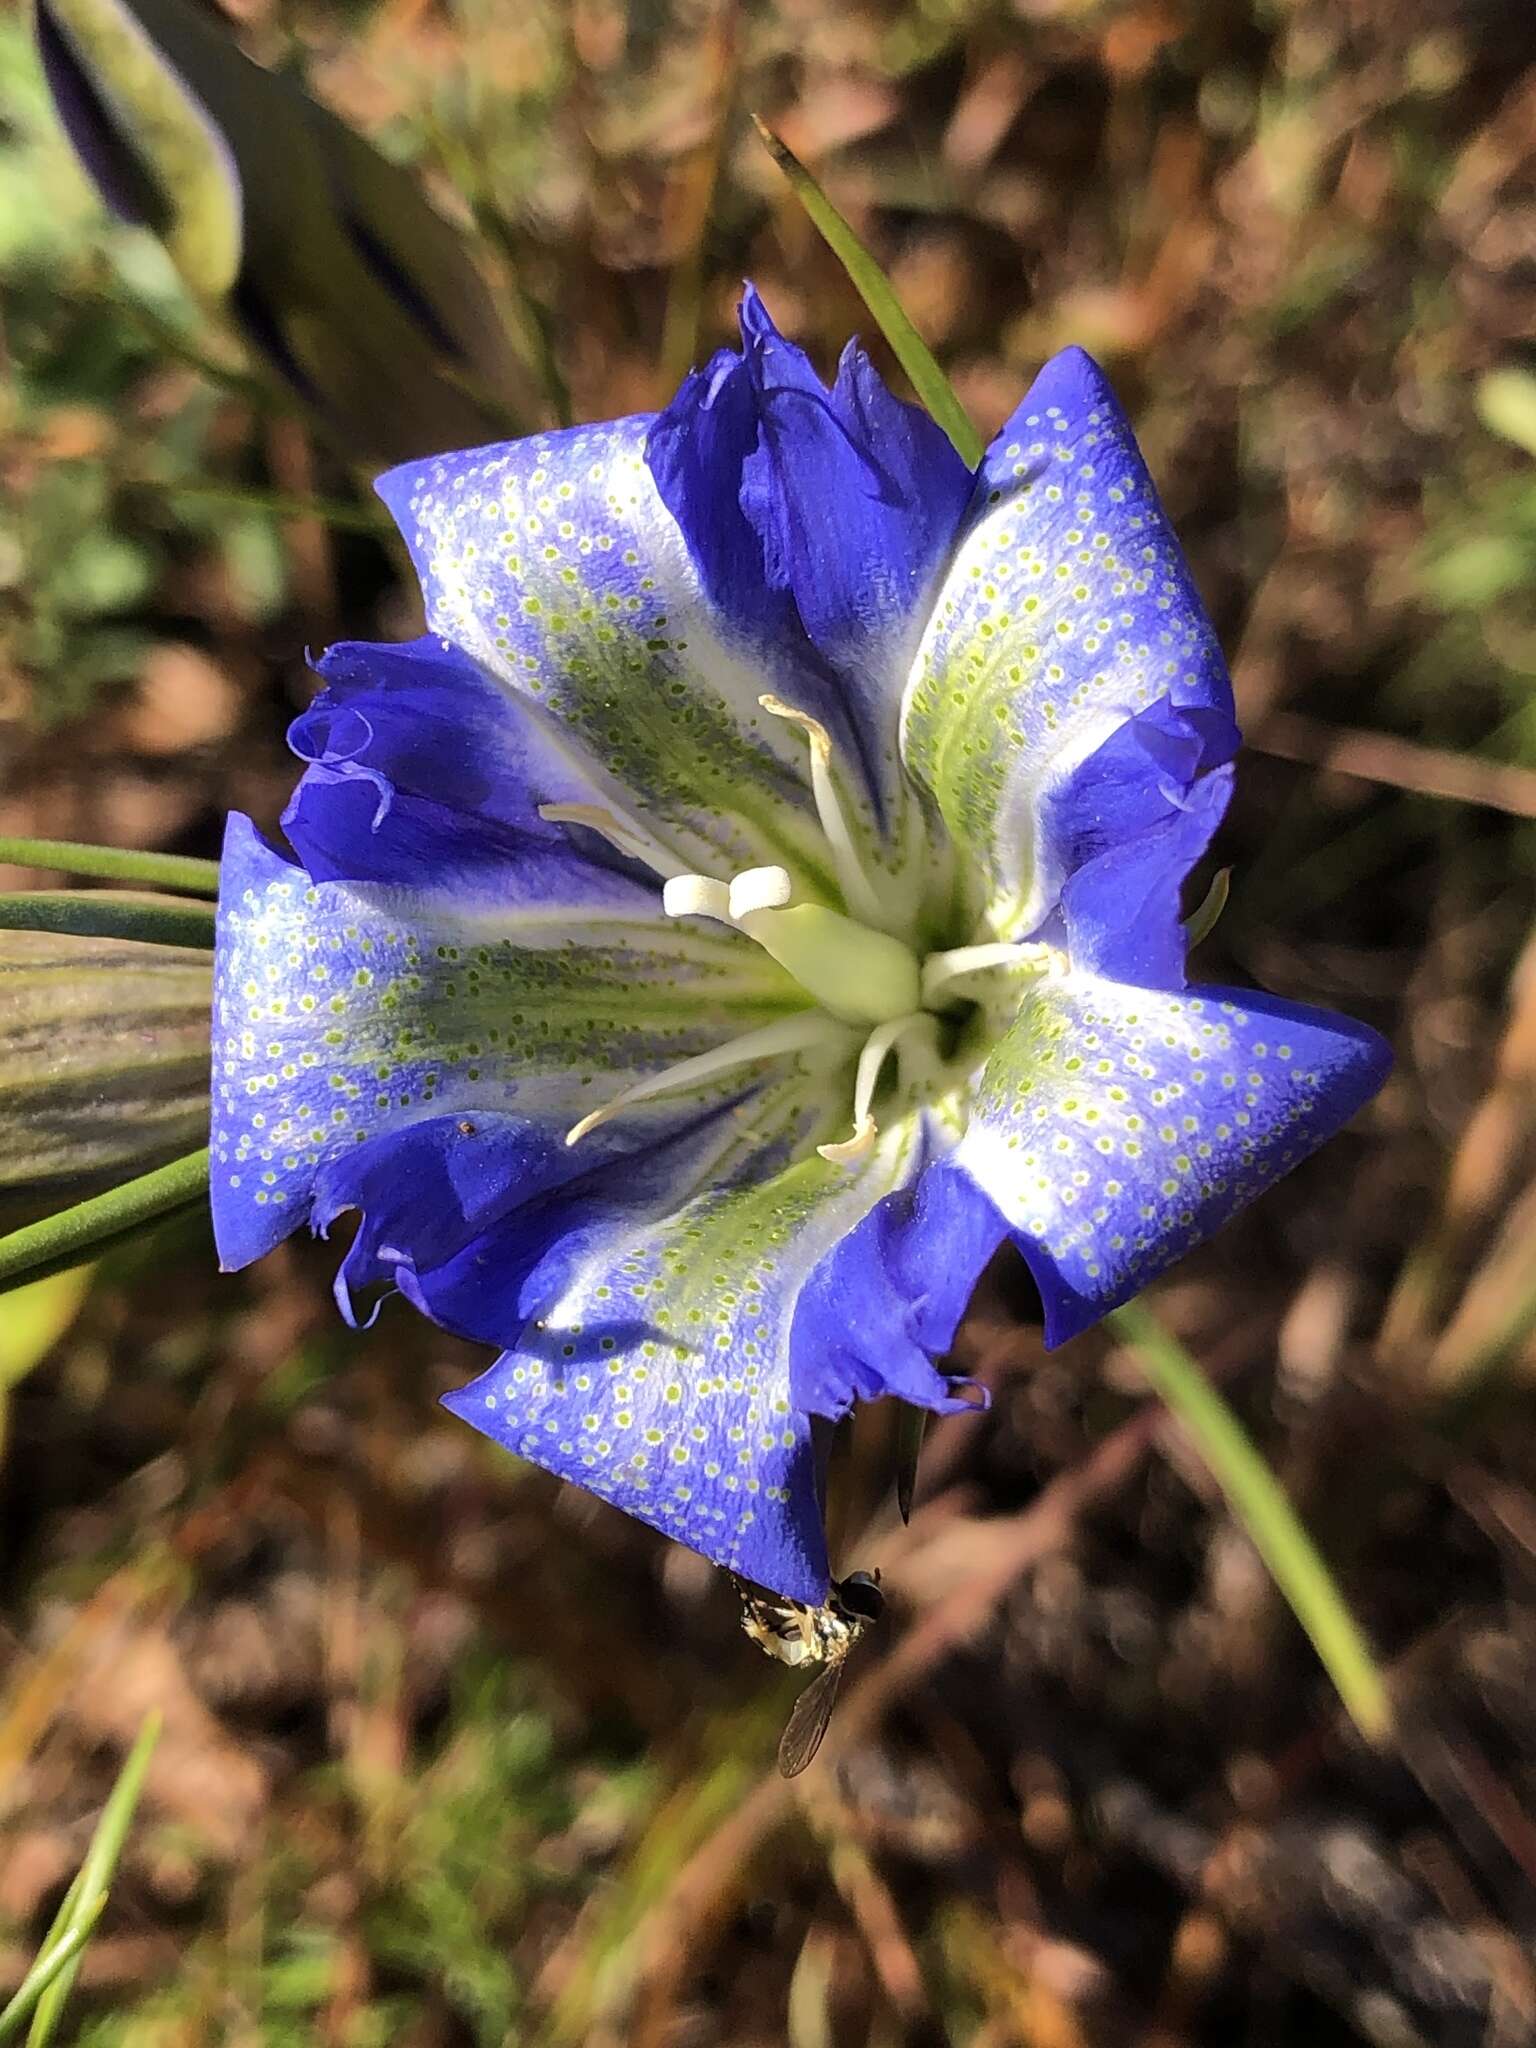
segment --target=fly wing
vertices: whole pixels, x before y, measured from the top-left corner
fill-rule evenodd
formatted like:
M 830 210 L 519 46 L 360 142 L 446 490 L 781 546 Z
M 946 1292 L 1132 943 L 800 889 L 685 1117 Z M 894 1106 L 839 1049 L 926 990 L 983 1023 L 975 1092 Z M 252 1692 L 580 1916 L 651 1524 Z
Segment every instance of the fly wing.
M 841 1662 L 826 1665 L 801 1692 L 792 1709 L 778 1748 L 778 1767 L 783 1778 L 792 1778 L 804 1770 L 817 1753 L 830 1719 L 841 1679 Z

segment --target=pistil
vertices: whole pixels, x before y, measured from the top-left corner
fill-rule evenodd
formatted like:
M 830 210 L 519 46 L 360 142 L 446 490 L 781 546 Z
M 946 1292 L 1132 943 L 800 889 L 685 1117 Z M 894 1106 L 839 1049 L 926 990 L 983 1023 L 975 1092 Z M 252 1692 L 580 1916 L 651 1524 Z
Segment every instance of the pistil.
M 766 867 L 742 871 L 728 885 L 705 876 L 687 875 L 668 879 L 663 892 L 663 908 L 670 917 L 700 915 L 731 925 L 763 947 L 825 1011 L 847 1022 L 876 1025 L 910 1014 L 920 1006 L 921 979 L 916 956 L 901 941 L 818 904 L 792 904 L 793 887 L 785 869 Z
M 930 953 L 923 962 L 921 973 L 922 1005 L 936 1011 L 967 995 L 978 982 L 1001 971 L 1015 972 L 1024 969 L 1038 974 L 1050 965 L 1053 949 L 1041 943 L 991 942 Z

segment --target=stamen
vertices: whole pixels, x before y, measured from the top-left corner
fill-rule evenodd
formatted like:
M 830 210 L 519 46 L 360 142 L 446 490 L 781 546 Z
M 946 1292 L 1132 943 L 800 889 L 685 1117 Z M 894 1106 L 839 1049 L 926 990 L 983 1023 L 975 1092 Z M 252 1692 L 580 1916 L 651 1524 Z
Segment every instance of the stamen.
M 854 1130 L 851 1138 L 816 1147 L 820 1156 L 835 1164 L 850 1164 L 867 1155 L 877 1137 L 878 1127 L 871 1114 L 872 1102 L 884 1062 L 898 1042 L 916 1027 L 931 1025 L 932 1021 L 924 1012 L 913 1012 L 882 1024 L 870 1033 L 861 1051 L 856 1071 L 853 1110 Z
M 665 879 L 687 873 L 686 866 L 640 825 L 607 807 L 582 803 L 549 803 L 538 806 L 539 815 L 547 821 L 580 824 L 595 832 L 622 853 L 639 860 Z
M 830 735 L 822 723 L 770 692 L 758 698 L 761 708 L 799 727 L 809 739 L 812 790 L 818 816 L 833 859 L 834 869 L 847 907 L 857 920 L 878 925 L 883 922 L 884 912 L 879 896 L 861 861 L 832 772 L 833 747 Z
M 807 1010 L 742 1035 L 706 1053 L 686 1059 L 637 1082 L 573 1125 L 565 1135 L 566 1146 L 574 1146 L 586 1135 L 634 1104 L 711 1078 L 734 1067 L 822 1043 L 831 1043 L 846 1034 L 846 1027 L 823 1012 Z
M 872 1117 L 867 1116 L 857 1122 L 852 1137 L 845 1140 L 817 1145 L 817 1152 L 824 1160 L 837 1165 L 853 1164 L 867 1155 L 872 1148 L 878 1133 L 878 1128 Z
M 1037 974 L 1048 965 L 1052 949 L 1040 943 L 993 942 L 932 953 L 927 956 L 922 965 L 922 993 L 925 1006 L 933 1008 L 937 997 L 961 993 L 953 985 L 967 978 L 1002 969 L 1028 968 Z

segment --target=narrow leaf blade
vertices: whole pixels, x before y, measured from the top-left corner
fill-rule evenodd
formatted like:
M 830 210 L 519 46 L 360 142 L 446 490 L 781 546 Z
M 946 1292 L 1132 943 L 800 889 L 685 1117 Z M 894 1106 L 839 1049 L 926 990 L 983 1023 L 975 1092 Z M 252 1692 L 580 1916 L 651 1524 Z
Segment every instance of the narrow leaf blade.
M 1385 1681 L 1338 1585 L 1274 1475 L 1221 1395 L 1207 1378 L 1195 1359 L 1139 1300 L 1112 1312 L 1108 1321 L 1122 1341 L 1134 1351 L 1155 1391 L 1184 1427 L 1319 1656 L 1354 1723 L 1370 1741 L 1382 1741 L 1391 1729 L 1392 1711 Z
M 985 444 L 963 409 L 953 387 L 896 296 L 879 263 L 823 191 L 819 183 L 765 123 L 754 115 L 756 129 L 810 218 L 842 265 L 874 318 L 920 400 L 971 469 L 978 467 L 984 453 Z
M 20 1281 L 37 1277 L 44 1271 L 59 1271 L 97 1255 L 109 1243 L 121 1242 L 127 1233 L 194 1203 L 206 1192 L 211 1157 L 207 1147 L 55 1215 L 0 1237 L 0 1291 Z
M 44 1946 L 48 1953 L 73 1933 L 82 1936 L 73 1953 L 66 1956 L 38 1998 L 28 2038 L 28 2048 L 47 2048 L 78 1973 L 84 1942 L 104 1904 L 141 1795 L 150 1762 L 161 1731 L 161 1717 L 157 1710 L 147 1717 L 108 1798 L 79 1872 L 67 1895 Z
M 89 891 L 0 892 L 0 930 L 57 932 L 92 938 L 129 938 L 157 944 L 211 950 L 214 942 L 215 910 L 214 904 L 147 897 L 127 892 Z
M 216 861 L 161 853 L 153 853 L 74 842 L 20 837 L 0 837 L 0 863 L 139 884 L 142 888 L 181 891 L 200 896 L 217 897 L 220 867 Z

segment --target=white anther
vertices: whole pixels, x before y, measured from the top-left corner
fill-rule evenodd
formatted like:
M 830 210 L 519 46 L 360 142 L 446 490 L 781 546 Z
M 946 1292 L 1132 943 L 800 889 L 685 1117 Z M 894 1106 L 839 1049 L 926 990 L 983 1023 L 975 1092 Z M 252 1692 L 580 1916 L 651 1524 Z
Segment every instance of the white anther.
M 820 1156 L 835 1164 L 852 1164 L 866 1156 L 874 1144 L 878 1128 L 871 1114 L 872 1101 L 885 1060 L 900 1040 L 919 1027 L 931 1028 L 933 1020 L 923 1013 L 913 1013 L 884 1022 L 871 1032 L 861 1051 L 856 1071 L 853 1111 L 854 1131 L 848 1139 L 817 1146 Z
M 731 922 L 731 890 L 726 884 L 704 876 L 686 873 L 669 878 L 663 887 L 662 900 L 664 913 L 669 917 L 701 916 L 724 922 Z
M 852 1135 L 847 1140 L 817 1145 L 817 1152 L 824 1159 L 836 1165 L 850 1165 L 863 1158 L 873 1148 L 877 1135 L 877 1127 L 872 1117 L 866 1116 L 860 1121 Z
M 734 921 L 739 921 L 753 912 L 781 908 L 789 904 L 793 894 L 793 886 L 788 872 L 780 866 L 763 866 L 742 871 L 730 881 L 728 893 L 728 915 Z

